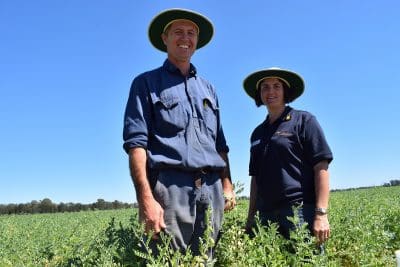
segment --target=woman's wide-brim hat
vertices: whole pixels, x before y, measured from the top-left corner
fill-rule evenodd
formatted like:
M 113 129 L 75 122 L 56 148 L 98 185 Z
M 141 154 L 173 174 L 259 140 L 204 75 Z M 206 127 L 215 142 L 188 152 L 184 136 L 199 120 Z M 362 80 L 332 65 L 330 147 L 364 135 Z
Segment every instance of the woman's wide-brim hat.
M 206 17 L 196 12 L 190 10 L 182 9 L 174 8 L 176 9 L 169 9 L 162 12 L 155 16 L 153 20 L 151 21 L 148 32 L 150 41 L 154 47 L 164 52 L 167 52 L 167 49 L 161 37 L 162 34 L 165 30 L 167 25 L 176 20 L 188 20 L 194 23 L 197 27 L 199 31 L 198 41 L 196 50 L 206 45 L 212 38 L 214 31 L 213 25 L 211 21 Z
M 259 91 L 259 86 L 262 81 L 267 78 L 277 78 L 283 81 L 289 88 L 289 102 L 291 102 L 300 96 L 304 91 L 304 82 L 301 76 L 294 72 L 287 70 L 274 67 L 271 68 L 260 70 L 252 73 L 243 80 L 243 86 L 246 92 L 251 98 L 255 99 L 258 89 Z

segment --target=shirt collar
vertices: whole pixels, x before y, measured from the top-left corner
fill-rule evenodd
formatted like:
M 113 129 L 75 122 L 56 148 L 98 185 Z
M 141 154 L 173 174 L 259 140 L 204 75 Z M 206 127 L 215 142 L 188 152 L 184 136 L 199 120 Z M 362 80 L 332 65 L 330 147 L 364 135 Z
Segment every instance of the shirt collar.
M 163 67 L 167 70 L 172 73 L 176 73 L 181 75 L 181 73 L 179 69 L 167 59 L 164 62 Z M 189 78 L 192 77 L 196 77 L 197 73 L 196 67 L 191 63 L 190 64 L 189 74 Z
M 291 120 L 291 117 L 290 112 L 293 108 L 289 106 L 286 106 L 284 111 L 283 111 L 281 115 L 273 124 Z M 268 114 L 264 122 L 267 125 L 269 125 L 268 120 Z

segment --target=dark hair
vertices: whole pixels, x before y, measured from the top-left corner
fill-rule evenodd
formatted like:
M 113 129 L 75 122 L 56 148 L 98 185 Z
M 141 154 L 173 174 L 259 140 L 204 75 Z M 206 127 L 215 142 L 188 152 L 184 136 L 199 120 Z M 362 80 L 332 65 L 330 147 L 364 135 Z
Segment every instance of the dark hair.
M 293 99 L 293 90 L 289 90 L 289 88 L 286 83 L 281 81 L 278 79 L 281 84 L 282 84 L 284 93 L 284 102 L 286 103 L 290 103 Z M 254 98 L 256 106 L 258 107 L 262 105 L 263 105 L 263 103 L 261 99 L 261 89 L 260 91 L 261 82 L 259 86 L 256 90 L 255 98 Z

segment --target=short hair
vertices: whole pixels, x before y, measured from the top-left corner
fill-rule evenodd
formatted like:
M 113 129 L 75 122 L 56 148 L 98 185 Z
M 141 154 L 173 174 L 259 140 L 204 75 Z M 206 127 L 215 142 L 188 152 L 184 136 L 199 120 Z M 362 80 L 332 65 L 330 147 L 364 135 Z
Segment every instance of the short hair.
M 168 24 L 167 27 L 166 26 L 163 32 L 163 34 L 168 34 L 169 31 L 171 27 L 172 23 L 170 24 Z
M 292 100 L 293 102 L 293 94 L 294 90 L 289 90 L 289 88 L 287 84 L 283 82 L 278 78 L 279 82 L 282 84 L 284 93 L 284 102 L 286 103 L 290 103 Z M 260 88 L 261 86 L 261 82 L 256 90 L 255 98 L 254 98 L 256 106 L 258 107 L 262 105 L 263 105 L 263 103 L 261 99 L 261 92 Z
M 162 34 L 166 34 L 167 35 L 173 23 L 174 22 L 178 20 L 172 20 L 174 21 L 169 22 L 164 29 L 162 33 Z M 186 20 L 189 21 L 195 25 L 197 30 L 196 33 L 197 31 L 197 35 L 199 35 L 199 29 L 197 25 L 192 21 L 190 20 Z M 183 19 L 181 20 L 185 20 L 187 19 Z

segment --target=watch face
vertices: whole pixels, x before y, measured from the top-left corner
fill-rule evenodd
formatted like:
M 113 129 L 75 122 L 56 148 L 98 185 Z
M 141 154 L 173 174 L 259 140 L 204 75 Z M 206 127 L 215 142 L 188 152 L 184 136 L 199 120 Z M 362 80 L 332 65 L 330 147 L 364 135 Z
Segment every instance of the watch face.
M 323 214 L 327 214 L 327 209 L 321 208 L 316 208 L 315 211 L 316 213 Z

